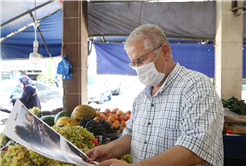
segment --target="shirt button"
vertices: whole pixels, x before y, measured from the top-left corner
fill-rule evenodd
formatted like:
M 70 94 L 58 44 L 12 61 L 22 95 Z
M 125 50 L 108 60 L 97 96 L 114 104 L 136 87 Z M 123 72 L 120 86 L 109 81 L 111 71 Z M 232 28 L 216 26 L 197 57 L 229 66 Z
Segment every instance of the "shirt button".
M 152 102 L 151 107 L 154 107 L 154 104 Z
M 150 123 L 152 122 L 148 122 L 148 125 L 152 124 Z
M 145 141 L 144 144 L 147 144 L 147 141 Z

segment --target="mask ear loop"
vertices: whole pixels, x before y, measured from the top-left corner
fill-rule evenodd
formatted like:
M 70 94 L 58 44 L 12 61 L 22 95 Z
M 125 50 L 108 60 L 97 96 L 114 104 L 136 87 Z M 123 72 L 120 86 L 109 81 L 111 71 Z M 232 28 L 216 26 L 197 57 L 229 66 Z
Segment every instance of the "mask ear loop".
M 157 58 L 159 55 L 161 49 L 161 47 L 158 53 L 158 54 L 153 62 L 155 62 Z
M 164 71 L 164 75 L 166 70 L 167 64 L 167 60 L 166 62 Z

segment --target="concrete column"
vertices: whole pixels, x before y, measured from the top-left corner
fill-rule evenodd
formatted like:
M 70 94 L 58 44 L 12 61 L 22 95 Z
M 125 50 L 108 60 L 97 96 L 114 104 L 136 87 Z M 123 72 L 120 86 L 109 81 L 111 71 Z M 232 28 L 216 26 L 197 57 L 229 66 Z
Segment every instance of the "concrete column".
M 231 96 L 235 96 L 236 98 L 241 99 L 242 83 L 242 76 L 243 54 L 242 50 L 243 46 L 243 14 L 237 17 L 230 11 L 229 11 L 232 7 L 232 1 L 216 1 L 216 27 L 215 50 L 215 85 L 217 92 L 222 99 L 226 99 Z M 243 6 L 243 1 L 238 1 L 238 6 Z
M 88 52 L 87 45 L 87 37 L 88 39 L 87 30 L 87 1 L 63 1 L 63 39 L 62 43 L 63 51 L 63 55 L 67 55 L 67 60 L 72 63 L 72 80 L 64 80 L 63 83 L 64 92 L 63 103 L 63 108 L 71 113 L 76 106 L 83 104 L 87 104 L 87 56 Z

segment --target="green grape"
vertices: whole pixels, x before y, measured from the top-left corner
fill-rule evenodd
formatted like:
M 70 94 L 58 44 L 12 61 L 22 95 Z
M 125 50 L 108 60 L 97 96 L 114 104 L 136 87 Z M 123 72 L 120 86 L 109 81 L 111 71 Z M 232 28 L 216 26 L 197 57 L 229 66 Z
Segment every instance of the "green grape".
M 13 145 L 10 145 L 6 153 L 5 152 L 2 159 L 1 157 L 1 165 L 6 166 L 26 166 L 33 165 L 30 160 L 27 149 L 21 145 L 17 144 Z
M 124 155 L 119 158 L 119 160 L 124 161 L 128 163 L 132 163 L 132 160 L 130 154 L 126 154 L 128 155 Z
M 71 126 L 69 123 L 68 125 L 61 127 L 53 126 L 52 128 L 57 131 L 64 137 L 68 140 L 74 145 L 80 149 L 81 151 L 86 152 L 95 146 L 93 142 L 92 144 L 92 140 L 95 138 L 93 133 L 88 132 L 85 128 L 78 126 Z
M 33 113 L 35 115 L 37 115 L 37 113 L 42 112 L 38 107 L 34 107 L 31 109 L 28 110 Z
M 29 156 L 31 160 L 35 165 L 40 166 L 48 166 L 57 165 L 57 161 L 46 157 L 39 154 L 29 149 L 28 148 L 29 154 L 31 156 Z

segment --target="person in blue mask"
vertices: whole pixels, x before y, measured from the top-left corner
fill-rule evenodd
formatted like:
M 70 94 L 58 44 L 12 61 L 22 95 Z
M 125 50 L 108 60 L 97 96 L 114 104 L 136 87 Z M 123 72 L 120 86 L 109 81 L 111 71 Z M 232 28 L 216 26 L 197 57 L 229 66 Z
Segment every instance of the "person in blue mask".
M 107 144 L 96 147 L 85 153 L 91 159 L 101 163 L 97 166 L 119 165 L 124 166 L 130 164 L 114 159 L 130 153 L 133 165 L 139 166 L 148 165 L 160 166 L 195 165 L 210 165 L 223 166 L 224 159 L 223 148 L 223 138 L 222 134 L 224 122 L 224 111 L 221 100 L 217 94 L 213 85 L 209 78 L 201 73 L 187 69 L 178 63 L 173 61 L 171 47 L 164 33 L 158 26 L 151 24 L 145 24 L 135 29 L 127 38 L 124 47 L 131 61 L 129 65 L 133 70 L 136 70 L 139 81 L 146 86 L 138 95 L 135 99 L 133 104 L 131 117 L 126 123 L 126 127 L 123 132 L 123 135 L 118 139 Z
M 37 92 L 37 90 L 35 86 L 31 84 L 32 80 L 28 77 L 29 76 L 23 75 L 18 80 L 22 88 L 22 93 L 20 98 L 19 99 L 25 106 L 26 108 L 30 109 L 34 107 L 34 106 L 39 108 L 40 110 L 41 108 L 41 107 L 39 99 Z M 11 103 L 15 104 L 15 103 L 17 99 L 11 99 L 10 102 Z

